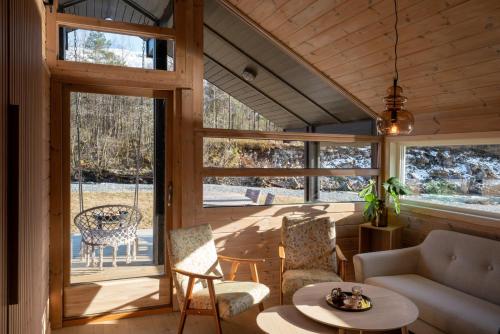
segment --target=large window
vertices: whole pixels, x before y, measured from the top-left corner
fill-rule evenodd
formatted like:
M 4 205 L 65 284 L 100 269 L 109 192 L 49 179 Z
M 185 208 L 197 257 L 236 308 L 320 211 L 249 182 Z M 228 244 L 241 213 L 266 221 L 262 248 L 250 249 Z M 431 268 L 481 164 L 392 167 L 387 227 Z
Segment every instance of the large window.
M 265 139 L 260 138 L 253 132 L 244 138 L 232 137 L 242 134 L 230 130 L 220 131 L 204 129 L 208 135 L 201 138 L 203 147 L 203 203 L 204 207 L 265 205 L 282 204 L 298 204 L 320 202 L 346 202 L 361 201 L 357 193 L 370 182 L 371 178 L 376 178 L 379 174 L 377 157 L 378 145 L 378 137 L 368 137 L 359 142 L 352 136 L 338 136 L 340 140 L 336 142 L 336 136 L 311 134 L 311 140 L 304 139 L 304 134 L 284 133 L 276 133 Z M 220 133 L 227 134 L 227 137 L 220 138 Z M 323 141 L 313 140 L 320 137 Z
M 175 42 L 172 40 L 163 40 L 120 34 L 90 30 L 60 27 L 60 56 L 63 60 L 77 62 L 120 66 L 149 69 L 160 69 L 170 71 L 175 71 L 174 56 L 174 46 Z
M 431 204 L 448 206 L 463 210 L 481 211 L 500 214 L 500 144 L 480 145 L 444 145 L 421 145 L 417 146 L 409 145 L 404 146 L 404 162 L 401 173 L 406 183 L 414 193 L 405 199 Z
M 235 129 L 240 130 L 267 131 L 282 131 L 282 129 L 268 119 L 256 112 L 246 105 L 208 81 L 204 79 L 204 103 L 203 124 L 205 128 Z
M 204 162 L 204 167 L 231 168 L 305 168 L 305 151 L 304 142 L 298 141 L 263 140 L 247 139 L 214 138 L 204 138 L 204 148 L 203 152 Z

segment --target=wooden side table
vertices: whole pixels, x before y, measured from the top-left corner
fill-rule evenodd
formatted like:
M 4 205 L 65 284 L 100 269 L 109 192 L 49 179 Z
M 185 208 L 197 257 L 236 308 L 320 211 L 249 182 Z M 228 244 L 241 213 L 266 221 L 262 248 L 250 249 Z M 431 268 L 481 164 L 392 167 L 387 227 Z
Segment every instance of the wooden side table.
M 359 224 L 359 245 L 358 249 L 359 253 L 388 250 L 401 248 L 402 240 L 402 234 L 404 225 L 398 224 L 390 224 L 385 227 L 378 227 L 374 226 L 370 223 Z

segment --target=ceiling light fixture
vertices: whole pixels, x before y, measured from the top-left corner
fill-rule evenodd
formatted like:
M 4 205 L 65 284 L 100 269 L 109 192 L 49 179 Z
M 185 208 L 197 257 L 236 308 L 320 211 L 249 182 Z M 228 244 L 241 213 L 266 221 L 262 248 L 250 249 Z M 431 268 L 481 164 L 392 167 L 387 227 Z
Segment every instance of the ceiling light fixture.
M 257 75 L 257 71 L 253 68 L 248 66 L 243 70 L 242 74 L 241 74 L 243 79 L 249 82 L 253 81 L 256 77 Z
M 398 56 L 397 52 L 397 48 L 399 40 L 398 31 L 398 9 L 397 0 L 394 0 L 395 16 L 395 34 L 394 57 L 394 74 L 393 85 L 386 90 L 388 94 L 383 100 L 385 104 L 385 109 L 382 114 L 377 120 L 377 127 L 379 134 L 383 135 L 394 136 L 408 134 L 412 132 L 414 123 L 414 117 L 410 112 L 406 110 L 404 105 L 408 98 L 402 95 L 403 89 L 398 84 L 399 75 L 397 65 Z

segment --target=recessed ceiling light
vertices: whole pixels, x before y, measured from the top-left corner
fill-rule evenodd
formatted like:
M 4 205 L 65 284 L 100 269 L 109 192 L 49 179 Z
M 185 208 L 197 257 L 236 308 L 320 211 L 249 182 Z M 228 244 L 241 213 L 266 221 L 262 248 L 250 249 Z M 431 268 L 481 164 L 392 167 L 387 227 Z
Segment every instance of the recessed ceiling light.
M 257 76 L 257 72 L 256 69 L 247 66 L 243 71 L 242 74 L 241 73 L 243 79 L 249 82 L 253 81 L 256 77 Z

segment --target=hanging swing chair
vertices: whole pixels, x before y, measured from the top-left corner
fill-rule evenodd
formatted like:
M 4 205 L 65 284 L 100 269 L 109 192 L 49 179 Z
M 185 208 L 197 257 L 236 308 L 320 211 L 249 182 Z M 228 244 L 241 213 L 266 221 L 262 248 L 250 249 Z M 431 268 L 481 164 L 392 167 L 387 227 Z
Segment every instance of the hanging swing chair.
M 138 245 L 137 229 L 142 218 L 142 214 L 138 208 L 139 178 L 140 167 L 139 162 L 142 128 L 142 107 L 139 118 L 139 137 L 136 147 L 136 166 L 134 199 L 133 206 L 120 204 L 113 204 L 94 207 L 84 210 L 82 182 L 82 171 L 80 141 L 80 117 L 77 104 L 76 108 L 77 136 L 78 181 L 79 195 L 80 213 L 75 216 L 74 223 L 80 231 L 81 237 L 81 244 L 80 253 L 81 261 L 86 261 L 86 266 L 96 266 L 96 250 L 99 250 L 99 269 L 103 270 L 104 247 L 113 247 L 113 258 L 112 263 L 113 267 L 117 267 L 117 256 L 118 248 L 121 244 L 126 246 L 126 264 L 131 263 L 131 259 L 136 260 Z

